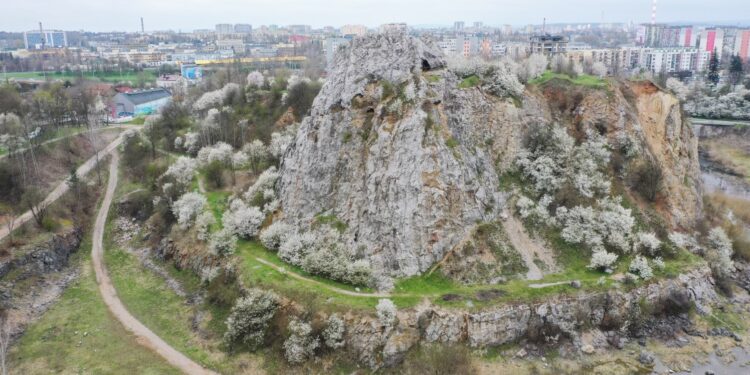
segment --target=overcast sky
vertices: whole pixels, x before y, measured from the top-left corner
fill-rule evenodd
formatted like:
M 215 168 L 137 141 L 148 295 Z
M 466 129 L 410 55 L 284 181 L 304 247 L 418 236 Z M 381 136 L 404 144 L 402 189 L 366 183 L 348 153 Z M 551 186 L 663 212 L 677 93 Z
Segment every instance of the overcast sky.
M 140 16 L 144 17 L 146 30 L 177 30 L 188 31 L 201 28 L 213 28 L 216 23 L 248 23 L 253 25 L 274 24 L 307 24 L 319 27 L 328 25 L 359 24 L 374 26 L 389 22 L 405 22 L 411 25 L 449 25 L 458 20 L 468 22 L 481 21 L 488 25 L 511 25 L 540 24 L 545 16 L 549 23 L 612 22 L 645 22 L 650 20 L 651 0 L 402 0 L 2 0 L 0 7 L 0 31 L 23 31 L 37 28 L 40 21 L 49 29 L 100 31 L 140 31 Z M 750 0 L 658 0 L 658 22 L 690 21 L 726 23 L 747 22 L 750 18 Z

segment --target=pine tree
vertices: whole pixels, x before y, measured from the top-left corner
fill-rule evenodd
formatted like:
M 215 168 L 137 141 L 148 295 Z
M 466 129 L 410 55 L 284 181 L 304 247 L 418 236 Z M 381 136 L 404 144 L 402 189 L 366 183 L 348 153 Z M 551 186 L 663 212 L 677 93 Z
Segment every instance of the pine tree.
M 744 72 L 742 59 L 738 55 L 734 55 L 731 59 L 729 69 L 730 78 L 733 85 L 737 85 L 741 80 Z
M 719 73 L 719 62 L 717 52 L 715 48 L 710 58 L 707 76 L 708 81 L 714 85 L 718 84 L 720 78 Z

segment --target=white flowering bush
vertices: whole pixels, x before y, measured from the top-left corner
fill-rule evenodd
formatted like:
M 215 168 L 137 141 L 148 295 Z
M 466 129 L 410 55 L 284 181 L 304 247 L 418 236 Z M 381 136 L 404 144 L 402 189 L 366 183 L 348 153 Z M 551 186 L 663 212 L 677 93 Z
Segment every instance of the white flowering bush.
M 200 166 L 203 167 L 215 162 L 218 162 L 224 165 L 230 165 L 232 160 L 233 152 L 232 146 L 223 142 L 219 142 L 213 145 L 201 148 L 198 152 L 197 159 Z
M 293 233 L 293 228 L 289 225 L 279 221 L 276 221 L 263 230 L 260 234 L 259 238 L 264 247 L 270 250 L 278 250 L 281 244 L 286 241 L 289 236 Z
M 200 147 L 200 141 L 199 134 L 195 132 L 189 132 L 185 134 L 185 139 L 183 143 L 183 148 L 188 154 L 195 155 L 199 151 Z
M 213 255 L 222 257 L 233 254 L 236 250 L 237 236 L 226 228 L 215 232 L 210 235 L 209 250 Z
M 250 87 L 259 88 L 263 86 L 265 81 L 264 77 L 262 73 L 258 71 L 254 71 L 249 73 L 246 79 L 247 83 L 247 86 Z
M 606 198 L 597 202 L 597 207 L 587 206 L 577 206 L 570 209 L 559 207 L 557 211 L 557 219 L 562 228 L 561 235 L 566 242 L 586 245 L 595 252 L 603 250 L 603 246 L 607 245 L 611 247 L 625 252 L 630 250 L 630 240 L 635 222 L 630 210 L 621 206 L 619 199 Z
M 520 97 L 524 91 L 524 87 L 519 80 L 512 63 L 507 60 L 503 59 L 491 67 L 483 79 L 483 89 L 498 97 L 505 97 L 509 96 L 516 97 Z
M 241 151 L 237 151 L 232 155 L 231 164 L 233 169 L 238 170 L 236 169 L 241 169 L 247 167 L 249 164 L 249 158 L 247 154 L 245 152 Z
M 540 198 L 538 202 L 534 202 L 534 201 L 525 196 L 521 196 L 518 200 L 516 204 L 519 214 L 524 220 L 528 220 L 537 224 L 555 224 L 555 218 L 550 215 L 548 207 L 552 202 L 552 197 L 548 195 L 545 195 Z
M 240 93 L 241 87 L 235 83 L 228 83 L 221 89 L 204 93 L 202 96 L 193 103 L 193 109 L 196 111 L 202 111 L 221 106 L 229 98 Z
M 231 233 L 241 238 L 248 239 L 254 237 L 258 232 L 259 228 L 265 217 L 258 207 L 248 205 L 240 199 L 234 199 L 230 202 L 229 209 L 224 212 L 222 218 L 222 222 L 225 229 Z
M 344 321 L 335 313 L 328 317 L 326 327 L 323 331 L 322 334 L 323 339 L 326 346 L 331 349 L 337 349 L 341 348 L 345 345 L 344 336 L 346 329 Z
M 528 82 L 542 75 L 546 71 L 549 64 L 548 58 L 542 54 L 533 54 L 523 61 L 520 65 L 518 69 L 518 73 L 519 77 L 522 82 Z
M 607 72 L 607 68 L 605 64 L 601 62 L 596 62 L 591 65 L 591 74 L 600 78 L 602 78 L 606 76 Z
M 207 205 L 207 200 L 202 194 L 195 192 L 189 192 L 184 194 L 172 204 L 172 211 L 177 220 L 178 224 L 183 230 L 189 228 L 192 224 L 194 219 L 202 212 L 203 212 Z
M 267 159 L 269 155 L 269 151 L 267 147 L 260 140 L 256 139 L 249 143 L 244 146 L 243 150 L 248 157 L 248 162 L 254 172 L 260 164 Z
M 588 268 L 609 271 L 617 260 L 618 258 L 618 254 L 610 253 L 605 250 L 593 251 Z
M 244 199 L 255 205 L 262 206 L 275 198 L 275 185 L 279 177 L 279 174 L 276 167 L 272 166 L 260 174 L 254 184 L 248 188 L 248 189 L 243 195 Z
M 288 328 L 290 332 L 290 336 L 286 340 L 283 345 L 285 352 L 285 357 L 288 362 L 292 364 L 299 364 L 314 356 L 314 351 L 319 345 L 319 340 L 312 335 L 312 327 L 307 323 L 299 320 L 295 318 L 289 323 Z
M 702 251 L 701 247 L 697 240 L 692 236 L 687 234 L 676 232 L 672 232 L 668 235 L 668 239 L 677 246 L 684 249 L 694 253 L 698 253 Z
M 211 226 L 215 224 L 216 220 L 214 216 L 210 211 L 204 211 L 198 215 L 195 221 L 195 228 L 198 239 L 202 241 L 208 241 L 210 237 L 210 230 Z
M 394 303 L 389 299 L 380 299 L 376 307 L 376 312 L 378 319 L 382 325 L 388 327 L 392 327 L 396 323 L 397 319 L 397 309 Z
M 724 118 L 743 119 L 750 119 L 750 101 L 746 100 L 750 97 L 750 90 L 740 89 L 739 90 L 715 97 L 702 94 L 697 94 L 690 97 L 684 104 L 684 108 L 687 113 L 694 117 L 724 119 Z
M 286 262 L 295 265 L 301 265 L 303 259 L 315 245 L 316 238 L 311 232 L 306 232 L 304 233 L 294 233 L 288 236 L 288 238 L 284 242 L 280 244 L 278 252 L 279 257 Z
M 232 308 L 229 316 L 225 322 L 227 329 L 224 335 L 224 341 L 230 346 L 240 344 L 245 345 L 251 350 L 257 350 L 263 343 L 265 335 L 270 323 L 279 307 L 279 297 L 274 293 L 258 289 L 250 289 L 244 297 L 238 299 Z
M 686 99 L 690 91 L 687 86 L 681 81 L 677 78 L 671 77 L 666 80 L 666 88 L 673 93 L 676 97 L 682 101 Z
M 292 135 L 285 132 L 284 133 L 274 132 L 271 136 L 271 140 L 269 146 L 269 151 L 272 156 L 278 159 L 282 157 L 286 151 L 288 147 L 292 144 L 293 140 Z
M 728 277 L 734 269 L 734 263 L 732 260 L 733 250 L 732 243 L 724 230 L 720 227 L 716 227 L 711 229 L 707 237 L 707 248 L 712 252 L 710 255 L 712 270 L 720 277 Z
M 665 266 L 666 266 L 664 261 L 662 257 L 657 257 L 652 260 L 653 267 L 659 270 L 664 270 Z
M 197 170 L 197 161 L 191 157 L 180 156 L 174 163 L 170 165 L 164 175 L 170 177 L 176 182 L 184 187 L 190 184 Z
M 637 234 L 636 250 L 654 256 L 657 254 L 661 246 L 661 242 L 656 236 L 653 232 L 641 232 Z
M 651 267 L 650 267 L 646 258 L 638 254 L 631 262 L 629 266 L 629 271 L 634 274 L 636 274 L 642 278 L 642 279 L 647 280 L 653 277 L 653 272 Z

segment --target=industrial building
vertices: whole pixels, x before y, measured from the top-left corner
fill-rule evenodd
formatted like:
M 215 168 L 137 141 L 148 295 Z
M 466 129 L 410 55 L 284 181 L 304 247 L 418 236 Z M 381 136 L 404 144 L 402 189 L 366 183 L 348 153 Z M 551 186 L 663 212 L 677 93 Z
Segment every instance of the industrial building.
M 139 91 L 135 91 L 127 93 L 118 93 L 113 99 L 114 114 L 118 117 L 135 116 L 148 115 L 156 113 L 161 108 L 170 102 L 171 98 L 170 92 L 162 88 Z
M 28 31 L 24 33 L 25 49 L 61 48 L 68 47 L 66 31 L 56 30 L 37 30 L 35 31 Z

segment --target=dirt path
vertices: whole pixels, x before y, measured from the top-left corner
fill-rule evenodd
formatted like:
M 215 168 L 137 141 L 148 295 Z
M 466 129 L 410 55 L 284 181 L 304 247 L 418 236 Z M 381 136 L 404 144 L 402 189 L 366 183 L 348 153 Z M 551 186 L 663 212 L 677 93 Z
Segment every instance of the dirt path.
M 152 350 L 163 357 L 169 363 L 187 374 L 214 374 L 214 372 L 205 369 L 169 345 L 129 313 L 118 297 L 115 289 L 107 273 L 103 260 L 103 240 L 106 221 L 117 185 L 119 157 L 116 151 L 113 155 L 110 163 L 109 178 L 106 193 L 96 218 L 93 234 L 92 261 L 98 286 L 104 301 L 110 311 L 125 328 L 136 336 L 136 342 Z
M 534 261 L 536 257 L 551 269 L 554 265 L 554 258 L 551 251 L 537 241 L 530 237 L 524 228 L 522 223 L 513 215 L 509 215 L 507 219 L 502 221 L 509 239 L 514 248 L 519 252 L 528 268 L 526 279 L 531 280 L 540 280 L 543 276 L 543 272 Z
M 55 189 L 48 194 L 46 198 L 42 201 L 41 205 L 49 206 L 53 203 L 69 190 L 66 178 L 57 185 Z M 81 178 L 93 170 L 96 166 L 97 157 L 94 155 L 83 164 L 76 170 L 76 174 Z M 122 135 L 121 135 L 99 152 L 99 159 L 103 158 L 117 148 L 122 141 Z M 15 218 L 14 227 L 14 231 L 27 222 L 33 219 L 33 215 L 31 211 L 27 211 Z M 4 239 L 9 233 L 8 225 L 3 225 L 0 229 L 0 240 Z
M 42 142 L 37 145 L 37 147 L 56 142 L 64 139 L 76 136 L 83 134 L 87 134 L 88 130 L 83 130 L 65 135 L 50 139 Z M 115 126 L 110 126 L 98 128 L 93 130 L 95 132 L 99 132 L 108 130 L 113 129 L 126 129 L 134 127 L 134 125 L 113 125 Z M 28 150 L 28 147 L 26 147 L 16 151 L 16 153 L 20 152 L 24 152 Z M 0 155 L 0 160 L 6 158 L 10 154 L 6 154 Z
M 351 291 L 326 284 L 321 282 L 298 274 L 276 265 L 259 257 L 255 257 L 255 260 L 281 273 L 302 281 L 315 284 L 323 287 L 324 288 L 337 293 L 349 296 L 360 297 L 366 297 L 387 298 L 397 296 L 413 296 L 410 294 L 401 294 L 379 293 L 367 293 Z

